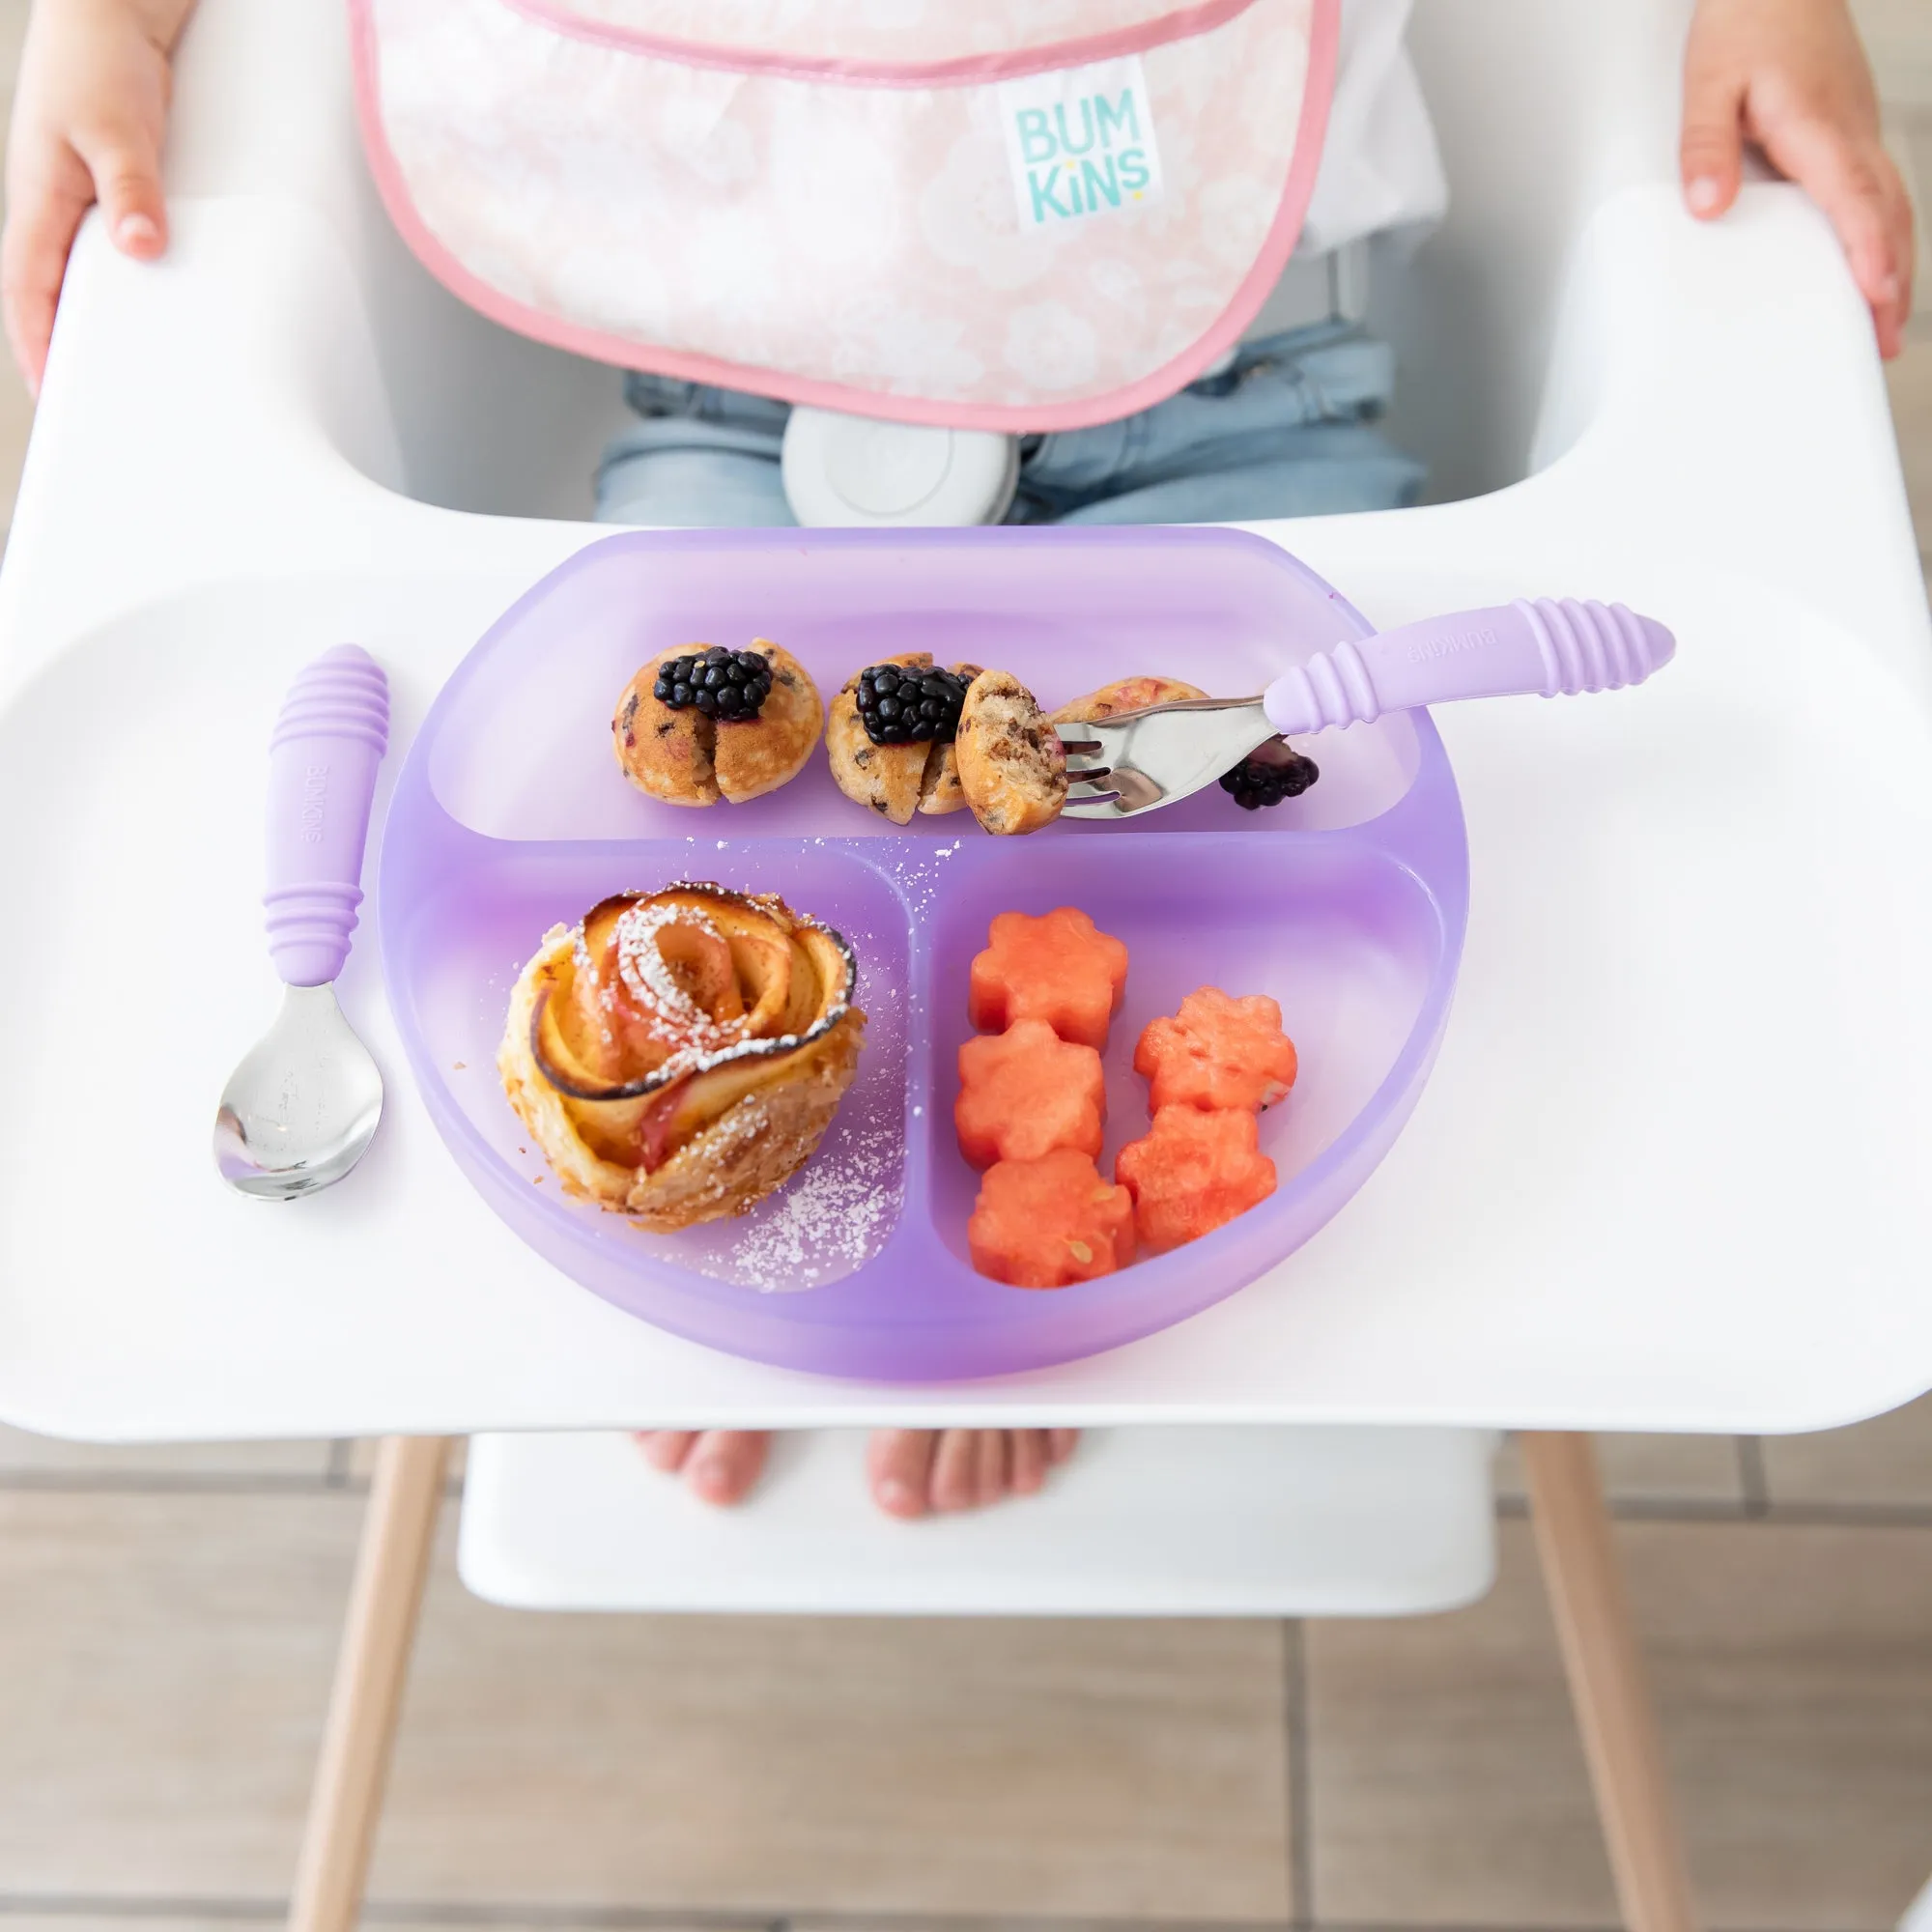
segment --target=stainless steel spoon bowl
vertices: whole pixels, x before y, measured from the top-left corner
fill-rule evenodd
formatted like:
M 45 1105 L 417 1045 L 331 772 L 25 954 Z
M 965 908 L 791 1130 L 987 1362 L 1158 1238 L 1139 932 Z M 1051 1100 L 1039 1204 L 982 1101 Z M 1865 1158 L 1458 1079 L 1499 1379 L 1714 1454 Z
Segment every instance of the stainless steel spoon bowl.
M 349 1172 L 369 1145 L 381 1117 L 384 1090 L 377 1065 L 342 1014 L 331 985 L 288 987 L 276 1023 L 238 1065 L 221 1095 L 214 1130 L 214 1154 L 222 1178 L 242 1192 L 265 1199 L 291 1200 L 326 1187 Z
M 213 1138 L 217 1170 L 233 1187 L 255 1198 L 289 1201 L 323 1189 L 347 1175 L 369 1146 L 381 1117 L 384 1086 L 376 1064 L 340 1011 L 332 985 L 348 956 L 361 895 L 358 883 L 376 776 L 387 740 L 387 685 L 380 666 L 357 646 L 345 644 L 306 667 L 290 689 L 270 742 L 267 908 L 271 955 L 287 989 L 277 1021 L 238 1065 L 221 1095 Z

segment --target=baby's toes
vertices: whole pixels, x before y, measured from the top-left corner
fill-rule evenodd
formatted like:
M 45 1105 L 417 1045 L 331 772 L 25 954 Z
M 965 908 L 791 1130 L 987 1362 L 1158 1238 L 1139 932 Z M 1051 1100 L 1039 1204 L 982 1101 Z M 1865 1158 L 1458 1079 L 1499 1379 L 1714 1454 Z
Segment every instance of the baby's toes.
M 933 1461 L 928 1494 L 931 1508 L 944 1513 L 962 1511 L 997 1497 L 999 1491 L 996 1487 L 990 1495 L 982 1495 L 982 1484 L 988 1473 L 983 1438 L 999 1432 L 951 1429 L 942 1432 Z
M 1038 1429 L 1017 1429 L 1009 1432 L 1009 1452 L 1011 1488 L 1015 1493 L 1024 1495 L 1037 1492 L 1043 1486 L 1048 1465 L 1048 1449 L 1046 1432 Z
M 977 1431 L 977 1500 L 982 1506 L 1002 1499 L 1009 1493 L 1011 1482 L 1011 1446 L 1013 1432 L 1004 1429 Z
M 867 1462 L 872 1494 L 878 1506 L 888 1514 L 904 1520 L 925 1515 L 938 1432 L 927 1430 L 885 1429 L 874 1432 L 867 1446 Z
M 697 1431 L 654 1430 L 635 1432 L 635 1438 L 645 1459 L 653 1468 L 667 1474 L 675 1473 L 682 1468 L 697 1437 Z
M 740 1502 L 752 1491 L 767 1461 L 770 1439 L 769 1433 L 737 1431 L 706 1431 L 699 1435 L 685 1467 L 686 1483 L 704 1502 L 725 1507 Z

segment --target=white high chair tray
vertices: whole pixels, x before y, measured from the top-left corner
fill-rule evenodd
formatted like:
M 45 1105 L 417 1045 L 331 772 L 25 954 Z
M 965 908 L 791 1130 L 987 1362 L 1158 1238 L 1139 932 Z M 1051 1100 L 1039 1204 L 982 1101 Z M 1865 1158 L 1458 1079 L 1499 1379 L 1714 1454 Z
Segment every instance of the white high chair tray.
M 1868 328 L 1823 221 L 1789 189 L 1756 188 L 1719 230 L 1696 230 L 1666 182 L 1602 189 L 1563 236 L 1563 314 L 1519 351 L 1548 361 L 1531 478 L 1446 507 L 1266 527 L 1382 624 L 1529 591 L 1619 597 L 1677 629 L 1679 662 L 1630 701 L 1489 703 L 1438 714 L 1465 802 L 1474 893 L 1458 1005 L 1430 1088 L 1388 1161 L 1329 1227 L 1276 1272 L 1179 1328 L 1096 1359 L 995 1384 L 891 1390 L 795 1377 L 680 1343 L 595 1300 L 524 1248 L 467 1187 L 408 1085 L 366 924 L 340 990 L 389 1084 L 384 1124 L 361 1168 L 324 1197 L 276 1208 L 229 1194 L 209 1155 L 215 1094 L 275 1004 L 258 909 L 265 736 L 293 670 L 345 637 L 368 645 L 393 677 L 397 756 L 438 685 L 503 605 L 595 532 L 582 524 L 453 512 L 409 497 L 392 385 L 409 407 L 448 378 L 457 313 L 420 309 L 353 195 L 353 136 L 299 112 L 341 24 L 333 0 L 273 9 L 206 0 L 196 44 L 296 59 L 283 90 L 219 76 L 246 121 L 232 149 L 178 148 L 171 253 L 152 269 L 116 258 L 91 219 L 77 247 L 0 588 L 0 897 L 14 944 L 0 1025 L 0 1418 L 53 1434 L 123 1439 L 715 1424 L 1329 1422 L 1777 1432 L 1828 1426 L 1895 1406 L 1932 1382 L 1932 684 L 1925 608 Z M 582 482 L 595 439 L 543 438 L 554 390 L 501 382 L 429 452 L 446 481 L 491 443 L 509 476 L 526 447 Z M 1669 7 L 1593 14 L 1653 37 L 1645 76 L 1667 70 Z M 207 128 L 211 67 L 182 71 L 181 127 Z M 513 349 L 476 335 L 477 382 Z
M 407 582 L 349 578 L 213 586 L 142 608 L 59 648 L 0 713 L 0 895 L 14 919 L 16 996 L 0 1006 L 0 1054 L 15 1092 L 0 1124 L 0 1415 L 55 1434 L 138 1437 L 753 1421 L 1254 1419 L 1761 1430 L 1824 1425 L 1911 1395 L 1932 1371 L 1928 984 L 1932 982 L 1932 753 L 1922 710 L 1853 637 L 1744 582 L 1604 582 L 1679 626 L 1680 662 L 1650 688 L 1641 733 L 1616 703 L 1475 705 L 1441 717 L 1466 802 L 1476 890 L 1462 992 L 1438 1066 L 1408 1131 L 1361 1195 L 1291 1263 L 1207 1315 L 1138 1346 L 1041 1375 L 980 1385 L 890 1391 L 786 1375 L 683 1344 L 596 1301 L 520 1245 L 457 1174 L 411 1089 L 379 986 L 373 929 L 364 924 L 341 995 L 389 1081 L 384 1125 L 359 1171 L 328 1194 L 286 1208 L 241 1200 L 216 1181 L 208 1146 L 214 1094 L 275 1003 L 257 905 L 264 732 L 293 669 L 335 638 L 356 636 L 392 668 L 401 743 L 438 682 L 529 570 Z M 1382 620 L 1505 589 L 1493 575 L 1398 585 L 1385 565 L 1360 594 Z M 1352 589 L 1349 546 L 1311 528 L 1293 538 Z M 1554 558 L 1553 580 L 1600 587 L 1576 558 Z

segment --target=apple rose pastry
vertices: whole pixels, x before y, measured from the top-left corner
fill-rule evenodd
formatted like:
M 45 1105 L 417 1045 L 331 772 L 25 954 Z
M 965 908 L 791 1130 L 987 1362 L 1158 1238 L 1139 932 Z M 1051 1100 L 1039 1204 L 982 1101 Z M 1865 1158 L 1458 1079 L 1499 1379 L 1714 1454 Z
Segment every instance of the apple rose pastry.
M 654 894 L 620 894 L 595 906 L 575 928 L 554 927 L 521 976 L 513 993 L 497 1066 L 509 1100 L 570 1194 L 591 1199 L 662 1233 L 744 1211 L 784 1183 L 814 1151 L 856 1070 L 866 1017 L 852 1003 L 857 967 L 841 936 L 793 912 L 776 895 L 746 896 L 711 884 L 683 883 Z

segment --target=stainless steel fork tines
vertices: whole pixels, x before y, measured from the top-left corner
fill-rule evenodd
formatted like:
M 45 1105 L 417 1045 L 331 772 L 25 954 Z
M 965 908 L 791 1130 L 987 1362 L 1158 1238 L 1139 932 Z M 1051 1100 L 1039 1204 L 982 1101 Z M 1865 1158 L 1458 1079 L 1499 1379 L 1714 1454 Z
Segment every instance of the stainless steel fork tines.
M 1618 606 L 1570 599 L 1537 599 L 1429 618 L 1307 656 L 1277 677 L 1258 698 L 1190 700 L 1161 705 L 1093 724 L 1071 724 L 1060 729 L 1072 781 L 1064 811 L 1079 818 L 1123 818 L 1175 801 L 1214 781 L 1268 739 L 1373 724 L 1386 713 L 1451 700 L 1536 694 L 1548 697 L 1612 691 L 1640 683 L 1674 656 L 1675 639 L 1663 625 Z
M 1069 785 L 1063 815 L 1101 819 L 1130 816 L 1187 795 L 1214 781 L 1276 733 L 1259 697 L 1182 700 L 1091 723 L 1069 723 L 1057 727 L 1065 753 Z

